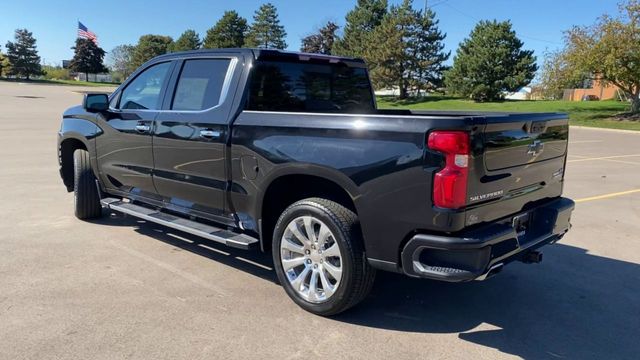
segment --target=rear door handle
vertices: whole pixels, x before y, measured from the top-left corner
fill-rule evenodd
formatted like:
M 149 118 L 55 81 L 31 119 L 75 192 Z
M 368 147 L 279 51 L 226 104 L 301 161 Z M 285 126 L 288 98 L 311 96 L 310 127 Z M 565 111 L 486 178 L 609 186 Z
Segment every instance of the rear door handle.
M 200 137 L 208 139 L 215 139 L 220 138 L 221 134 L 221 132 L 220 131 L 216 131 L 209 129 L 204 129 L 200 131 Z
M 151 128 L 150 127 L 149 125 L 143 123 L 139 123 L 135 126 L 135 130 L 138 132 L 143 133 L 149 132 Z

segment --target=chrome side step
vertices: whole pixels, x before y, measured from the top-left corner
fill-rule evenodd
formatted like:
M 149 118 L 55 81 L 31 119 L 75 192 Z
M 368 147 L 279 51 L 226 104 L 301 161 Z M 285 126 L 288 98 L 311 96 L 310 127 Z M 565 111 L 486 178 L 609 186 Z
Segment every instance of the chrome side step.
M 194 221 L 185 218 L 162 212 L 115 198 L 103 198 L 100 203 L 106 208 L 136 217 L 144 220 L 162 225 L 224 244 L 231 247 L 248 250 L 258 245 L 258 239 L 252 237 L 247 235 L 237 233 Z

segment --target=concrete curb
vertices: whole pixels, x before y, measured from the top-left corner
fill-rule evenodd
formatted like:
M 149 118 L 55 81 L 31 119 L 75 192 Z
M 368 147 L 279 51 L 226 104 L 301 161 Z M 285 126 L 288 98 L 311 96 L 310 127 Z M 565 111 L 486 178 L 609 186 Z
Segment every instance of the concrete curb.
M 578 126 L 571 125 L 570 128 L 584 130 L 604 131 L 611 132 L 624 133 L 640 135 L 640 131 L 636 130 L 615 129 L 605 128 L 594 127 Z

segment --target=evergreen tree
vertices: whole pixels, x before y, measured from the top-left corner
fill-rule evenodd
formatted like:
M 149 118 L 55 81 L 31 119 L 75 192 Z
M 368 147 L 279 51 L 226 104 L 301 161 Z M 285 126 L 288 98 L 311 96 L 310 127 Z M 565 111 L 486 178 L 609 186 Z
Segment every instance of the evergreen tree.
M 404 0 L 400 6 L 392 6 L 379 25 L 369 37 L 368 46 L 365 51 L 364 56 L 369 65 L 371 78 L 375 88 L 387 88 L 398 87 L 400 94 L 400 98 L 406 98 L 408 94 L 411 57 L 412 55 L 408 50 L 411 27 L 415 25 L 415 14 L 411 6 L 411 0 Z
M 439 20 L 435 18 L 435 13 L 430 8 L 423 12 L 421 11 L 415 12 L 415 24 L 410 30 L 410 34 L 408 42 L 408 50 L 412 55 L 409 63 L 411 84 L 416 89 L 419 94 L 422 89 L 434 89 L 442 86 L 443 80 L 443 72 L 448 68 L 444 63 L 450 58 L 450 52 L 444 52 L 445 46 L 443 42 L 447 36 L 438 29 Z
M 449 53 L 443 52 L 445 35 L 441 33 L 437 26 L 438 22 L 435 18 L 435 13 L 429 10 L 425 12 L 417 11 L 412 8 L 412 0 L 405 0 L 398 6 L 392 6 L 388 14 L 384 17 L 382 22 L 369 37 L 369 44 L 364 55 L 369 64 L 371 71 L 371 77 L 375 87 L 380 88 L 390 88 L 397 87 L 401 98 L 407 98 L 410 87 L 418 90 L 436 87 L 440 82 L 444 68 L 444 62 L 449 58 Z
M 133 52 L 132 61 L 132 68 L 135 69 L 149 60 L 157 56 L 167 53 L 173 41 L 171 37 L 158 35 L 149 34 L 141 36 Z
M 26 29 L 17 29 L 15 32 L 15 42 L 7 42 L 6 44 L 7 56 L 10 66 L 9 74 L 21 77 L 25 77 L 28 81 L 31 76 L 37 76 L 43 74 L 36 46 L 36 40 L 31 33 Z
M 517 37 L 509 21 L 501 22 L 493 21 L 480 21 L 473 30 L 468 38 L 461 43 L 455 56 L 453 66 L 445 75 L 445 82 L 448 90 L 454 94 L 471 98 L 477 101 L 490 101 L 503 99 L 503 92 L 512 92 L 523 86 L 529 84 L 534 77 L 537 69 L 536 59 L 532 51 L 522 49 L 523 43 Z
M 332 22 L 328 22 L 325 26 L 319 29 L 317 33 L 309 35 L 302 39 L 301 51 L 303 52 L 312 53 L 331 54 L 336 37 L 336 32 L 339 28 L 339 26 Z
M 180 37 L 176 41 L 171 44 L 170 48 L 171 52 L 187 51 L 199 49 L 201 45 L 201 42 L 198 34 L 193 30 L 189 29 L 182 33 Z
M 344 30 L 343 37 L 337 40 L 333 48 L 333 53 L 338 55 L 355 57 L 364 58 L 365 50 L 369 44 L 368 37 L 376 27 L 380 25 L 387 11 L 388 4 L 386 0 L 358 0 L 356 7 L 346 15 L 346 23 Z
M 287 47 L 285 40 L 287 34 L 284 28 L 279 21 L 276 7 L 270 3 L 265 3 L 256 12 L 253 18 L 254 21 L 249 30 L 247 41 L 249 47 L 284 49 Z
M 245 36 L 248 30 L 247 20 L 239 15 L 236 11 L 226 11 L 222 17 L 213 27 L 208 30 L 204 39 L 203 48 L 239 48 L 245 46 Z
M 95 74 L 109 71 L 108 70 L 103 63 L 105 52 L 102 48 L 98 47 L 92 40 L 77 37 L 75 46 L 71 48 L 75 50 L 74 56 L 70 63 L 70 69 L 75 72 L 80 73 L 84 73 L 88 82 L 89 80 L 89 73 Z

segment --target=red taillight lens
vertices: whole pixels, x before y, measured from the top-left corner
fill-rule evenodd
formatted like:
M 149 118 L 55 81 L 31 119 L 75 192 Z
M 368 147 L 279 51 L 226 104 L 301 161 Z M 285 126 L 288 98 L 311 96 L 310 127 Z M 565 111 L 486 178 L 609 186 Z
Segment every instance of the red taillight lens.
M 469 136 L 468 132 L 456 131 L 435 131 L 429 134 L 428 141 L 428 145 L 429 149 L 445 154 L 445 167 L 435 175 L 433 187 L 433 200 L 435 206 L 443 208 L 455 209 L 460 208 L 466 205 L 468 173 L 468 163 L 470 151 Z

